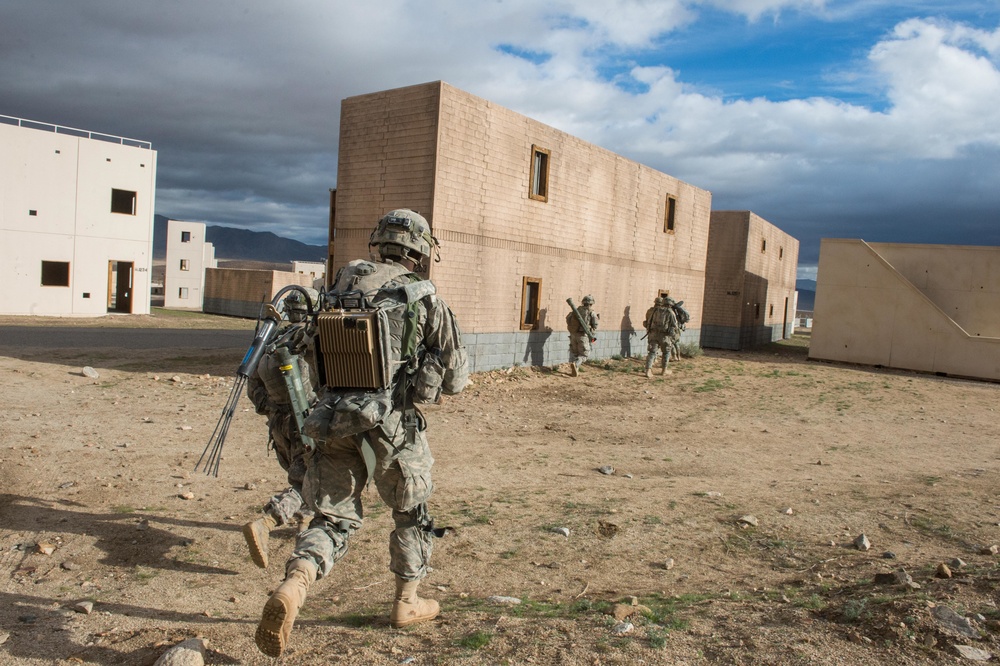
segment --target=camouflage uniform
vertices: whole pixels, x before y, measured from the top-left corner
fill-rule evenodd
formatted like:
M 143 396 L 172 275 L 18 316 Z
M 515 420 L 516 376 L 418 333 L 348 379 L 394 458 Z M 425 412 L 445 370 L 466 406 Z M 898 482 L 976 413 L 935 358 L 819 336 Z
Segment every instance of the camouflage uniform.
M 654 307 L 648 308 L 643 324 L 647 331 L 648 350 L 645 367 L 646 375 L 650 376 L 653 363 L 659 350 L 661 354 L 661 367 L 664 374 L 668 373 L 667 368 L 675 334 L 680 334 L 676 316 L 671 307 L 666 305 L 663 299 L 657 297 Z
M 307 530 L 299 533 L 293 554 L 286 564 L 285 578 L 265 603 L 254 639 L 262 653 L 280 658 L 289 643 L 294 624 L 312 583 L 330 572 L 335 562 L 346 554 L 350 535 L 363 524 L 362 491 L 370 479 L 392 512 L 395 528 L 390 536 L 390 569 L 395 575 L 396 586 L 389 625 L 398 628 L 432 620 L 441 612 L 437 600 L 421 598 L 416 589 L 428 572 L 434 529 L 425 505 L 433 489 L 431 470 L 433 462 L 424 432 L 425 423 L 414 402 L 439 402 L 441 395 L 459 393 L 469 381 L 466 355 L 457 321 L 445 302 L 436 296 L 433 284 L 413 273 L 440 248 L 425 217 L 409 209 L 396 209 L 381 217 L 370 238 L 368 247 L 377 249 L 372 261 L 352 261 L 338 273 L 324 308 L 346 308 L 347 301 L 356 301 L 358 309 L 378 308 L 352 323 L 355 332 L 373 330 L 382 346 L 377 368 L 348 368 L 352 371 L 378 370 L 380 380 L 359 382 L 341 377 L 337 349 L 324 349 L 332 343 L 329 328 L 322 337 L 314 337 L 321 378 L 329 383 L 304 424 L 304 432 L 317 446 L 308 458 L 302 495 L 316 514 Z M 384 375 L 391 378 L 387 388 L 355 389 L 339 387 L 381 385 Z M 329 321 L 318 319 L 319 327 L 340 326 L 336 313 Z M 364 354 L 359 361 L 370 363 Z
M 671 335 L 671 342 L 672 356 L 673 360 L 680 360 L 681 356 L 679 341 L 683 332 L 686 327 L 684 322 L 688 320 L 689 316 L 687 312 L 682 306 L 683 300 L 679 303 L 670 297 L 665 297 L 664 303 L 673 311 L 677 321 L 677 325 Z
M 318 578 L 329 573 L 334 563 L 346 553 L 350 535 L 362 525 L 363 509 L 360 497 L 367 481 L 367 470 L 361 447 L 366 441 L 374 451 L 376 461 L 372 478 L 382 500 L 392 509 L 395 528 L 390 537 L 390 570 L 404 581 L 416 581 L 426 576 L 432 548 L 430 523 L 425 504 L 432 491 L 431 470 L 433 459 L 425 436 L 423 416 L 409 438 L 404 423 L 405 405 L 399 389 L 403 371 L 397 374 L 391 392 L 393 397 L 387 411 L 375 425 L 364 431 L 344 436 L 328 435 L 335 404 L 344 397 L 343 392 L 333 389 L 326 391 L 306 422 L 306 432 L 316 440 L 317 449 L 308 461 L 303 493 L 316 514 L 309 528 L 299 535 L 292 558 L 309 560 L 318 567 Z M 445 394 L 455 394 L 462 390 L 468 381 L 468 370 L 459 328 L 448 305 L 434 294 L 416 302 L 417 344 L 427 350 L 433 350 L 440 362 L 440 389 Z M 354 261 L 341 271 L 333 288 L 334 292 L 357 288 L 368 293 L 383 287 L 393 289 L 406 283 L 407 270 L 395 264 Z M 402 344 L 405 307 L 388 311 L 394 354 Z M 375 275 L 362 275 L 372 267 L 376 269 Z
M 279 464 L 287 473 L 289 488 L 273 497 L 264 507 L 264 512 L 274 518 L 277 525 L 289 524 L 296 513 L 300 513 L 303 506 L 302 485 L 306 469 L 304 448 L 294 416 L 291 401 L 285 381 L 278 367 L 280 363 L 274 352 L 263 355 L 255 372 L 248 378 L 247 393 L 257 412 L 268 417 L 269 446 L 274 450 Z M 275 344 L 286 346 L 299 368 L 304 390 L 311 406 L 316 399 L 310 374 L 311 370 L 306 358 L 306 336 L 304 324 L 294 324 L 287 327 L 276 336 Z
M 581 365 L 588 359 L 592 346 L 592 341 L 583 328 L 575 313 L 571 310 L 566 317 L 566 322 L 569 333 L 569 342 L 570 362 L 574 365 L 571 369 L 574 375 Z M 593 311 L 593 299 L 586 295 L 582 300 L 582 305 L 577 308 L 592 333 L 596 333 L 599 322 L 599 315 Z

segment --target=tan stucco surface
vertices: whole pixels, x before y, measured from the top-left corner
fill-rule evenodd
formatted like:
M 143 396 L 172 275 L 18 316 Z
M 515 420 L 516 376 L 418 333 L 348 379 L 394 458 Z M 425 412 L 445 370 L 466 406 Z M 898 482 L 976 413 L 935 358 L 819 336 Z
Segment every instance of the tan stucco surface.
M 1000 294 L 1000 247 L 942 246 L 868 243 L 851 239 L 822 239 L 810 355 L 814 359 L 840 361 L 1000 381 L 1000 313 L 995 305 Z

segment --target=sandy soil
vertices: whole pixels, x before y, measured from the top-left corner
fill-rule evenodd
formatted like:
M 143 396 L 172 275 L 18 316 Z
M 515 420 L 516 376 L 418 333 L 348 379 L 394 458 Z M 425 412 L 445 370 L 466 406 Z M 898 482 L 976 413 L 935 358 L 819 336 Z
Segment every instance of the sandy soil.
M 433 572 L 423 589 L 444 607 L 435 622 L 395 631 L 387 623 L 392 585 L 386 545 L 391 518 L 373 491 L 367 491 L 367 522 L 332 575 L 314 585 L 282 664 L 949 664 L 961 660 L 959 646 L 971 646 L 1000 657 L 1000 559 L 988 549 L 1000 542 L 999 385 L 807 361 L 805 337 L 752 353 L 713 352 L 677 363 L 673 375 L 648 381 L 635 360 L 590 364 L 577 379 L 552 369 L 481 372 L 467 391 L 427 411 L 437 487 L 431 508 L 439 523 L 457 530 L 437 543 Z M 172 350 L 118 354 L 0 348 L 0 479 L 0 664 L 152 664 L 171 644 L 196 635 L 210 640 L 209 664 L 267 664 L 251 639 L 264 602 L 278 581 L 295 535 L 290 529 L 274 532 L 268 571 L 252 565 L 239 529 L 285 481 L 276 461 L 265 454 L 265 424 L 243 397 L 228 438 L 219 478 L 192 471 L 224 405 L 240 355 Z M 876 582 L 875 576 L 905 570 L 913 584 Z M 496 605 L 491 595 L 520 599 L 518 605 Z M 865 551 L 852 544 L 863 533 L 872 545 Z M 100 377 L 84 377 L 82 367 L 94 366 Z

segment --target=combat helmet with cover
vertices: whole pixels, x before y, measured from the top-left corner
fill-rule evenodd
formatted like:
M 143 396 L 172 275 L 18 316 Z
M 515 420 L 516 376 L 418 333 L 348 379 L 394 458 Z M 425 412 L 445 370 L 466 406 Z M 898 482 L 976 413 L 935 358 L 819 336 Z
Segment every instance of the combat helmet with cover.
M 318 293 L 315 289 L 303 288 L 307 293 L 297 290 L 291 291 L 283 300 L 284 312 L 288 320 L 293 323 L 297 323 L 305 320 L 310 312 L 311 306 L 315 305 L 318 301 Z
M 376 248 L 379 259 L 405 258 L 412 260 L 419 267 L 431 256 L 432 251 L 440 248 L 440 244 L 430 231 L 430 227 L 426 219 L 418 213 L 409 209 L 395 209 L 386 214 L 380 219 L 369 240 L 369 249 Z M 374 251 L 371 258 L 376 259 Z M 441 260 L 439 255 L 436 260 Z
M 585 295 L 582 299 L 582 304 L 585 306 L 589 306 L 594 304 L 595 303 L 594 298 L 590 295 Z

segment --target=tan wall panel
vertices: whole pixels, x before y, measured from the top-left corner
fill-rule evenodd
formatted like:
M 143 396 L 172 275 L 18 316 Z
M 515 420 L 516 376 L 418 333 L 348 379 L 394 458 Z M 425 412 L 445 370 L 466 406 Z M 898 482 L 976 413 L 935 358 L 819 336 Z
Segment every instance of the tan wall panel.
M 870 245 L 858 240 L 822 239 L 814 323 L 810 348 L 811 358 L 878 365 L 922 371 L 1000 380 L 1000 335 L 969 335 L 950 314 L 948 296 L 965 305 L 971 299 L 960 289 L 975 286 L 966 279 L 972 275 L 990 275 L 1000 256 L 1000 248 L 938 248 L 934 246 Z M 915 286 L 912 281 L 897 270 L 901 265 L 924 284 L 936 284 L 938 288 L 928 293 Z M 944 288 L 943 282 L 949 278 L 959 281 L 953 290 Z M 967 265 L 958 269 L 946 259 L 950 255 L 953 262 L 964 261 Z M 892 258 L 892 263 L 878 253 L 879 248 Z M 993 292 L 993 302 L 1000 295 Z M 985 292 L 985 282 L 979 290 Z

